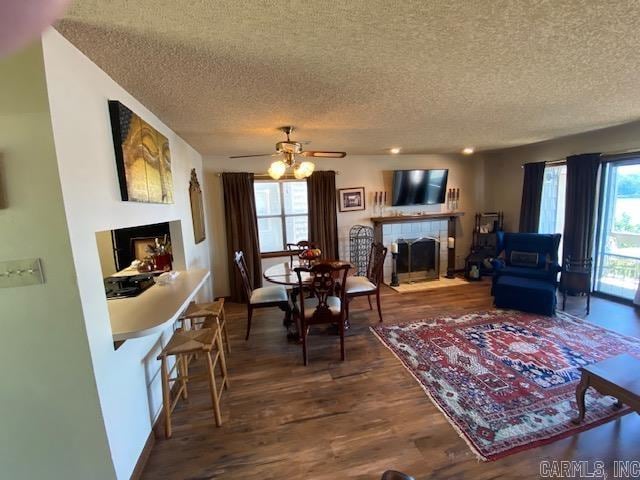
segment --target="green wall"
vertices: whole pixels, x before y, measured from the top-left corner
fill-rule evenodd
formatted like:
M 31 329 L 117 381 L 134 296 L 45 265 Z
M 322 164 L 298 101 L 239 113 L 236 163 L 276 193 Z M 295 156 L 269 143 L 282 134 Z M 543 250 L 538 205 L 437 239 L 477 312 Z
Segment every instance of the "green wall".
M 95 383 L 66 223 L 48 104 L 41 43 L 0 62 L 0 261 L 29 258 L 42 258 L 46 284 L 15 288 L 0 288 L 0 477 L 13 480 L 44 478 L 51 479 L 108 479 L 115 478 Z

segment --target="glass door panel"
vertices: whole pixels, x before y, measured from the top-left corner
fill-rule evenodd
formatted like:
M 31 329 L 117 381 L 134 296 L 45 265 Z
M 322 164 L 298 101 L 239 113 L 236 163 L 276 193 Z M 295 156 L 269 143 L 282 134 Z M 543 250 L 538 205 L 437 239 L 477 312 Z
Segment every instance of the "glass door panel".
M 557 233 L 564 234 L 565 214 L 566 180 L 566 165 L 556 165 L 545 167 L 543 186 L 541 200 L 541 208 L 538 232 L 548 234 Z M 559 246 L 558 257 L 561 264 L 563 259 L 562 252 L 562 241 Z
M 640 276 L 640 158 L 606 163 L 603 169 L 603 183 L 599 230 L 597 242 L 594 291 L 629 300 L 634 299 Z

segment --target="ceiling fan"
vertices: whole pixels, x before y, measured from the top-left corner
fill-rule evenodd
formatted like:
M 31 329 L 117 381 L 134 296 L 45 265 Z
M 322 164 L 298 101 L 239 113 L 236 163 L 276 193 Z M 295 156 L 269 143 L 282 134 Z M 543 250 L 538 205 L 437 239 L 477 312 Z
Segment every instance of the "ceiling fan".
M 272 163 L 268 171 L 269 175 L 276 180 L 283 176 L 288 168 L 292 169 L 295 178 L 302 179 L 311 175 L 315 169 L 315 165 L 310 161 L 297 162 L 296 155 L 303 157 L 336 158 L 344 158 L 347 152 L 309 151 L 304 151 L 302 143 L 290 140 L 290 136 L 294 130 L 294 126 L 286 126 L 278 128 L 287 136 L 286 141 L 281 141 L 276 143 L 276 153 L 270 154 L 263 154 L 232 156 L 229 158 L 242 158 L 272 156 L 282 156 L 282 159 Z

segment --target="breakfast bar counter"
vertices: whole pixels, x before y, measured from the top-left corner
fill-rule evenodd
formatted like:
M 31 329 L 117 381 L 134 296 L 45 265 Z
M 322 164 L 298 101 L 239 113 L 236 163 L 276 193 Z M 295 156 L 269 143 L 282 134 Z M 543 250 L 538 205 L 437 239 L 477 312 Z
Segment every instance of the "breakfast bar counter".
M 210 276 L 210 272 L 205 269 L 195 269 L 187 271 L 179 271 L 179 275 L 172 281 L 164 285 L 156 284 L 146 290 L 136 297 L 107 300 L 113 337 L 114 342 L 121 342 L 125 340 L 149 335 L 162 331 L 177 320 L 181 313 L 195 297 Z

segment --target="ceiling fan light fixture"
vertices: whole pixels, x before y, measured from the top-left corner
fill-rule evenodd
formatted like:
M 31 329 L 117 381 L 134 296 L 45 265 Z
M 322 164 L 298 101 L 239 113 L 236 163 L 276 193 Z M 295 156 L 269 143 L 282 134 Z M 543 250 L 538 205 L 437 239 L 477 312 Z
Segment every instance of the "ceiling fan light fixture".
M 269 176 L 275 180 L 279 179 L 286 173 L 287 166 L 284 161 L 279 160 L 272 163 L 269 168 L 268 171 Z
M 307 178 L 306 177 L 305 173 L 301 167 L 302 166 L 296 166 L 293 171 L 293 174 L 296 179 L 301 180 L 305 178 Z
M 295 178 L 300 180 L 309 177 L 313 172 L 316 166 L 311 162 L 305 161 L 294 167 L 293 173 Z
M 232 156 L 229 158 L 241 158 L 271 156 L 280 156 L 281 160 L 276 161 L 271 164 L 267 172 L 269 176 L 275 180 L 279 180 L 289 170 L 292 175 L 297 179 L 303 179 L 308 177 L 315 171 L 315 164 L 310 161 L 297 162 L 297 156 L 309 158 L 310 157 L 333 158 L 344 158 L 347 154 L 346 152 L 334 151 L 304 151 L 302 147 L 302 143 L 291 140 L 290 135 L 294 129 L 291 125 L 279 128 L 286 136 L 286 140 L 276 143 L 276 154 L 261 154 Z
M 300 168 L 302 168 L 306 174 L 307 177 L 311 175 L 314 172 L 315 168 L 315 164 L 312 162 L 308 161 L 304 161 L 300 163 Z

